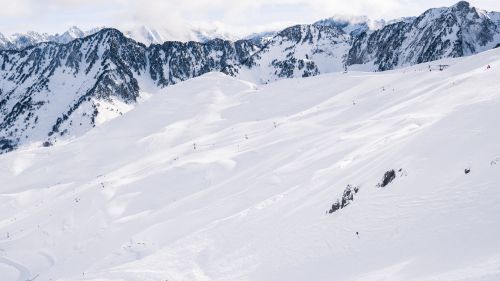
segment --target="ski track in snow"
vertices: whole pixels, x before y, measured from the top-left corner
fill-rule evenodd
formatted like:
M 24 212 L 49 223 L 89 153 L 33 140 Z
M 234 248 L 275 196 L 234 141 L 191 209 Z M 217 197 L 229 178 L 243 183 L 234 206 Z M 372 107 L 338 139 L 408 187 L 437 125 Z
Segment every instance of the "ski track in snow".
M 0 281 L 81 280 L 106 281 L 131 280 L 323 280 L 496 281 L 500 279 L 500 191 L 497 186 L 500 181 L 500 134 L 498 130 L 500 98 L 500 52 L 498 48 L 472 57 L 434 62 L 382 73 L 336 73 L 303 79 L 290 79 L 264 85 L 258 85 L 213 73 L 172 86 L 152 96 L 127 113 L 101 125 L 86 134 L 48 148 L 26 146 L 0 157 Z M 330 215 L 327 211 L 349 183 L 361 188 L 350 205 Z M 386 188 L 378 188 L 384 172 L 395 169 L 397 177 Z M 428 65 L 451 64 L 445 71 L 428 71 Z
M 23 265 L 6 258 L 2 257 L 0 257 L 0 264 L 6 265 L 10 267 L 15 269 L 18 272 L 19 276 L 16 280 L 20 281 L 24 281 L 31 280 L 32 274 L 29 269 L 24 266 Z

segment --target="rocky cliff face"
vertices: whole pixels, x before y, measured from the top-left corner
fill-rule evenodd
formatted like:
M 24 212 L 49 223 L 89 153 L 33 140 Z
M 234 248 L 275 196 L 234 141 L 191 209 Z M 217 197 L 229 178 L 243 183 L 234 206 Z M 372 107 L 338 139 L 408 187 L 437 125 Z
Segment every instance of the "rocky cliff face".
M 212 71 L 221 71 L 233 75 L 235 67 L 254 52 L 254 47 L 246 42 L 232 42 L 220 40 L 215 40 L 204 43 L 191 42 L 187 43 L 173 42 L 147 47 L 126 37 L 119 30 L 105 29 L 91 36 L 66 44 L 44 43 L 19 51 L 0 51 L 0 137 L 8 150 L 29 140 L 51 143 L 66 135 L 77 135 L 85 132 L 99 123 L 123 113 L 132 107 L 139 97 L 142 82 L 163 87 Z
M 214 39 L 204 43 L 194 42 L 189 42 L 185 43 L 179 42 L 167 42 L 161 45 L 153 45 L 148 49 L 147 56 L 149 64 L 149 73 L 151 77 L 157 85 L 162 87 L 170 85 L 213 71 L 217 71 L 225 73 L 229 75 L 235 75 L 237 71 L 237 67 L 258 50 L 256 46 L 249 41 L 238 41 L 234 42 L 218 39 Z
M 135 102 L 139 94 L 139 86 L 136 77 L 145 71 L 146 65 L 144 46 L 122 36 L 120 32 L 115 30 L 106 30 L 81 40 L 76 40 L 68 44 L 45 43 L 19 51 L 5 51 L 0 53 L 0 121 L 0 138 L 8 139 L 15 144 L 23 143 L 25 139 L 53 141 L 57 136 L 84 131 L 94 126 L 99 112 L 100 101 L 111 102 L 115 101 L 127 104 Z
M 301 77 L 306 77 L 334 71 L 342 71 L 344 68 L 344 56 L 349 48 L 350 36 L 338 28 L 333 26 L 311 25 L 298 25 L 286 29 L 280 32 L 259 51 L 249 58 L 245 62 L 240 70 L 241 77 L 265 83 L 284 78 Z
M 365 32 L 355 39 L 347 57 L 346 64 L 351 65 L 364 64 L 380 71 L 451 57 L 457 57 L 474 54 L 492 48 L 500 42 L 500 28 L 492 17 L 487 13 L 470 6 L 468 2 L 462 1 L 451 7 L 447 8 L 430 9 L 420 16 L 411 21 L 400 22 L 388 25 L 381 29 L 373 32 Z
M 0 152 L 7 151 L 27 142 L 44 142 L 48 145 L 59 140 L 63 137 L 83 134 L 98 124 L 115 117 L 131 109 L 140 97 L 141 89 L 152 91 L 157 87 L 165 87 L 212 71 L 216 71 L 261 83 L 266 83 L 284 78 L 305 77 L 352 68 L 381 71 L 444 58 L 465 56 L 493 48 L 500 43 L 500 13 L 480 11 L 463 1 L 451 7 L 428 10 L 419 17 L 404 19 L 385 24 L 378 29 L 371 29 L 364 23 L 349 25 L 328 20 L 309 25 L 296 25 L 279 32 L 270 39 L 262 40 L 247 39 L 234 42 L 226 40 L 215 39 L 204 42 L 168 42 L 146 46 L 131 39 L 114 29 L 104 29 L 92 35 L 70 41 L 64 44 L 53 42 L 42 43 L 19 50 L 0 50 Z

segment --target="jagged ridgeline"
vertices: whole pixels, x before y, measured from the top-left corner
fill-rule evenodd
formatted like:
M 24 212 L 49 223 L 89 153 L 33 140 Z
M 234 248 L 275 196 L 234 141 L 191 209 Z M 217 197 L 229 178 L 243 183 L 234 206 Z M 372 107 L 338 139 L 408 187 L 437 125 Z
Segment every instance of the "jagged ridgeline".
M 132 108 L 140 96 L 141 91 L 153 91 L 213 71 L 218 71 L 262 84 L 284 78 L 304 77 L 349 69 L 380 71 L 451 57 L 465 56 L 493 48 L 500 43 L 500 13 L 480 11 L 463 1 L 451 7 L 431 9 L 418 17 L 402 19 L 370 30 L 366 24 L 347 25 L 325 20 L 309 25 L 292 26 L 278 33 L 268 41 L 252 39 L 233 42 L 217 39 L 201 42 L 168 42 L 146 46 L 131 39 L 114 29 L 103 29 L 92 35 L 63 44 L 52 42 L 40 43 L 21 50 L 0 50 L 0 153 L 11 150 L 24 143 L 35 142 L 50 144 L 65 136 L 79 136 L 100 123 L 122 114 Z
M 220 71 L 235 76 L 235 65 L 239 65 L 255 51 L 255 46 L 246 41 L 230 42 L 217 39 L 205 43 L 191 42 L 167 42 L 162 45 L 152 45 L 148 47 L 124 36 L 120 31 L 113 29 L 105 29 L 93 35 L 72 41 L 67 44 L 43 43 L 18 51 L 0 51 L 0 119 L 0 137 L 6 145 L 4 151 L 27 139 L 53 141 L 67 133 L 78 134 L 86 131 L 96 125 L 100 114 L 120 114 L 128 108 L 127 106 L 136 102 L 141 88 L 145 84 L 153 84 L 159 87 L 164 87 L 212 71 Z
M 346 64 L 351 65 L 364 64 L 373 65 L 375 69 L 382 71 L 436 60 L 444 58 L 467 56 L 496 47 L 500 42 L 500 13 L 482 11 L 470 6 L 468 2 L 462 1 L 448 8 L 430 9 L 418 17 L 388 25 L 381 29 L 371 32 L 365 32 L 355 39 L 347 57 Z

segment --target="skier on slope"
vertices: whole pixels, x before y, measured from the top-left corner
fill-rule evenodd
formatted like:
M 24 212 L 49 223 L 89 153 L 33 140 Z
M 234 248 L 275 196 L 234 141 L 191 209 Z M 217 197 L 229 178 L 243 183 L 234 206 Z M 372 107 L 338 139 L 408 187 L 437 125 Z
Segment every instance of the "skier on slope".
M 487 65 L 487 69 L 490 69 L 492 67 L 489 65 Z
M 356 232 L 357 237 L 359 238 L 359 232 Z

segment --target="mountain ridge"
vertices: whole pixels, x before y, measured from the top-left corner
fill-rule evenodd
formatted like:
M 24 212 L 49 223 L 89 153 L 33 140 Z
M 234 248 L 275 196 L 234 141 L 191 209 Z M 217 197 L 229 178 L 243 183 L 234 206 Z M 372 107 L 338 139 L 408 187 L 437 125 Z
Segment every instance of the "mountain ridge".
M 117 29 L 105 28 L 93 34 L 63 44 L 53 42 L 37 44 L 21 50 L 0 50 L 0 152 L 7 152 L 20 145 L 31 142 L 43 142 L 49 145 L 67 136 L 81 135 L 98 124 L 127 112 L 141 99 L 141 90 L 146 89 L 153 91 L 214 71 L 263 84 L 286 78 L 307 77 L 326 73 L 356 70 L 383 71 L 445 58 L 466 56 L 489 49 L 500 43 L 500 29 L 495 23 L 500 17 L 496 12 L 485 12 L 472 7 L 464 0 L 450 7 L 430 9 L 417 17 L 386 24 L 378 29 L 364 29 L 356 38 L 335 24 L 320 24 L 298 25 L 284 29 L 263 43 L 254 39 L 233 41 L 214 39 L 203 42 L 182 42 L 172 41 L 147 46 L 128 37 Z
M 284 79 L 264 86 L 214 72 L 163 89 L 138 105 L 134 110 L 78 137 L 46 148 L 33 144 L 0 156 L 1 201 L 0 208 L 1 258 L 0 275 L 5 281 L 37 280 L 80 281 L 145 280 L 200 281 L 232 280 L 255 281 L 278 280 L 352 281 L 358 280 L 427 281 L 492 281 L 500 279 L 500 226 L 498 222 L 500 190 L 500 134 L 498 127 L 500 96 L 497 85 L 500 72 L 500 48 L 469 57 L 436 61 L 387 72 L 364 72 L 332 73 L 304 79 Z M 329 213 L 338 199 L 349 200 L 342 209 Z M 445 71 L 437 71 L 436 66 L 449 65 Z

